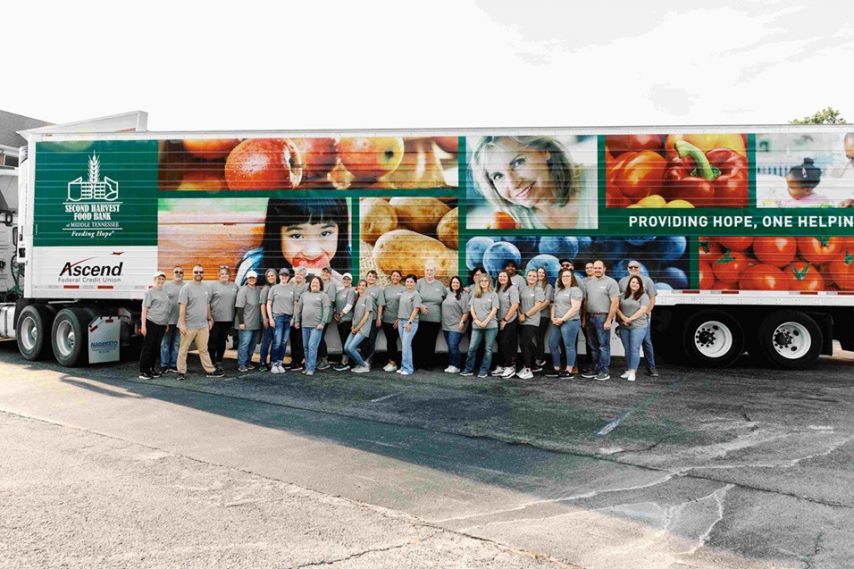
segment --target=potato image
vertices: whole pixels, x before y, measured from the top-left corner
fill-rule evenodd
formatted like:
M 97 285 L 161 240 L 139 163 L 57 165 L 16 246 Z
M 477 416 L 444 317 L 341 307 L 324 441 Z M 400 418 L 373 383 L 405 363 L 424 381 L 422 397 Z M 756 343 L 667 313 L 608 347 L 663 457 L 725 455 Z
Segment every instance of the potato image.
M 374 244 L 379 237 L 385 233 L 397 229 L 398 225 L 398 217 L 395 208 L 391 206 L 387 200 L 380 198 L 366 198 L 361 200 L 360 223 L 360 233 L 363 240 L 369 243 Z
M 374 245 L 373 254 L 378 269 L 389 274 L 394 270 L 400 270 L 405 275 L 410 274 L 423 275 L 424 265 L 429 261 L 435 261 L 440 269 L 450 264 L 451 253 L 444 244 L 437 240 L 406 229 L 398 229 L 386 233 L 379 238 Z M 454 254 L 454 264 L 457 258 Z
M 391 199 L 389 203 L 396 211 L 399 225 L 421 233 L 428 233 L 434 230 L 439 222 L 450 210 L 446 204 L 436 198 L 428 197 L 396 197 Z
M 459 208 L 454 208 L 442 217 L 436 229 L 437 236 L 447 247 L 454 250 L 458 249 L 458 214 Z

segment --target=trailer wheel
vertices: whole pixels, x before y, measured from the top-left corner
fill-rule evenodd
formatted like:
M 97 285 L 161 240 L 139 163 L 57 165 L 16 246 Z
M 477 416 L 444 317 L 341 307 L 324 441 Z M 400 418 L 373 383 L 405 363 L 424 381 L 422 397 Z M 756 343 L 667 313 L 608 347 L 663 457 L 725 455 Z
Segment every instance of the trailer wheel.
M 744 335 L 741 327 L 735 319 L 727 313 L 719 310 L 704 310 L 690 317 L 685 327 L 684 344 L 686 354 L 692 363 L 706 367 L 727 367 L 736 361 L 743 353 L 744 341 Z
M 823 335 L 820 327 L 813 318 L 803 312 L 792 310 L 782 310 L 767 315 L 760 324 L 758 332 L 758 345 L 761 355 L 767 362 L 776 367 L 791 369 L 802 369 L 810 366 L 816 362 L 820 355 L 823 344 Z
M 44 305 L 31 305 L 24 306 L 17 317 L 16 337 L 19 351 L 26 360 L 33 361 L 43 359 L 47 356 L 49 343 L 48 336 L 54 316 L 54 312 Z
M 82 365 L 86 363 L 88 348 L 88 326 L 92 319 L 91 312 L 80 308 L 65 308 L 58 312 L 54 320 L 51 332 L 51 340 L 54 356 L 59 364 L 68 367 Z

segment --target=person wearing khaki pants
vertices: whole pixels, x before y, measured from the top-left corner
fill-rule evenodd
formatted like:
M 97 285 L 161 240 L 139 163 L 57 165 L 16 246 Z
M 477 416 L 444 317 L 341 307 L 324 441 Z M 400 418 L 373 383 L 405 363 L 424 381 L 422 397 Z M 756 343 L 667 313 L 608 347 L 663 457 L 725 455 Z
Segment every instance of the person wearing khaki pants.
M 223 370 L 214 366 L 208 351 L 209 331 L 213 324 L 210 305 L 211 295 L 210 289 L 202 283 L 204 270 L 202 266 L 196 264 L 193 268 L 193 281 L 182 288 L 178 296 L 179 310 L 178 326 L 181 336 L 177 362 L 178 374 L 177 378 L 180 382 L 185 379 L 187 368 L 187 355 L 190 347 L 194 345 L 198 352 L 203 367 L 208 377 L 223 377 Z

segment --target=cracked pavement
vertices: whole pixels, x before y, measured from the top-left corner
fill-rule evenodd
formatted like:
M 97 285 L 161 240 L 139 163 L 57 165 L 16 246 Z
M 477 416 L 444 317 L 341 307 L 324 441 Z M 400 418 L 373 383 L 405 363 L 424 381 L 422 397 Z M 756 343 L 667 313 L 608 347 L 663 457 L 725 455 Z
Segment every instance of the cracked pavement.
M 143 445 L 162 459 L 194 460 L 242 476 L 255 476 L 324 498 L 344 499 L 357 508 L 395 514 L 400 531 L 417 531 L 417 546 L 385 530 L 389 540 L 378 545 L 365 536 L 352 537 L 370 542 L 356 552 L 333 548 L 319 560 L 294 558 L 282 566 L 406 566 L 422 548 L 437 565 L 488 568 L 490 551 L 506 556 L 500 566 L 524 566 L 633 567 L 849 567 L 854 548 L 849 529 L 854 523 L 854 416 L 854 364 L 842 358 L 823 358 L 814 371 L 790 372 L 757 369 L 745 362 L 725 371 L 665 368 L 661 378 L 643 378 L 637 383 L 545 380 L 476 381 L 438 373 L 405 378 L 380 372 L 358 377 L 338 374 L 230 377 L 220 381 L 193 376 L 182 384 L 167 377 L 153 382 L 138 382 L 130 364 L 68 370 L 51 363 L 24 363 L 9 345 L 0 347 L 0 409 L 7 416 L 0 424 L 36 419 L 55 429 Z M 224 513 L 244 506 L 290 508 L 280 501 L 291 494 L 279 489 L 280 496 L 237 497 L 206 514 L 219 524 Z M 224 559 L 245 547 L 225 534 L 208 544 Z M 199 566 L 218 566 L 213 554 L 197 543 Z M 0 488 L 6 488 L 6 475 L 17 470 L 16 464 L 0 458 Z M 445 539 L 471 552 L 472 557 L 455 557 Z M 0 526 L 0 551 L 8 547 L 8 528 Z M 251 555 L 292 555 L 262 548 Z M 70 485 L 81 468 L 63 470 Z M 131 479 L 137 465 L 129 464 L 123 479 Z M 179 564 L 195 566 L 190 552 Z M 4 435 L 4 452 L 15 438 Z M 309 514 L 302 523 L 316 528 Z M 268 531 L 269 518 L 257 522 Z

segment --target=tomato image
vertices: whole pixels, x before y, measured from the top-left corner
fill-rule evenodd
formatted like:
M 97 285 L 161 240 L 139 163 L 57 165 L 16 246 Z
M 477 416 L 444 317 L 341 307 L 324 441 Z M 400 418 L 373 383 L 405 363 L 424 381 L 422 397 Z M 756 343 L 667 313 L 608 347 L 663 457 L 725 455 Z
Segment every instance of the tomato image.
M 811 291 L 816 292 L 825 290 L 825 281 L 815 265 L 807 262 L 792 262 L 785 270 L 785 274 L 788 280 L 785 286 L 788 290 Z
M 817 264 L 825 263 L 842 254 L 845 243 L 844 238 L 840 237 L 798 237 L 797 242 L 798 252 L 806 261 Z
M 702 290 L 708 290 L 712 288 L 716 279 L 710 263 L 701 260 L 699 264 L 699 288 Z
M 753 237 L 719 237 L 715 239 L 717 242 L 731 251 L 743 252 L 750 248 L 754 239 Z
M 854 246 L 843 254 L 831 261 L 827 267 L 827 273 L 839 289 L 845 291 L 850 291 L 854 290 Z
M 728 282 L 734 282 L 738 281 L 743 271 L 749 266 L 750 262 L 746 255 L 737 251 L 728 251 L 713 263 L 713 272 L 718 280 Z
M 701 262 L 712 262 L 718 258 L 723 254 L 723 247 L 719 244 L 706 237 L 701 237 L 699 241 L 699 258 Z
M 793 261 L 797 252 L 797 242 L 795 238 L 791 237 L 756 237 L 753 242 L 752 248 L 754 256 L 760 261 L 774 266 L 780 268 L 784 267 Z
M 772 265 L 766 264 L 756 264 L 746 269 L 741 276 L 739 283 L 739 290 L 751 290 L 768 291 L 785 289 L 787 284 L 787 276 L 782 270 Z

